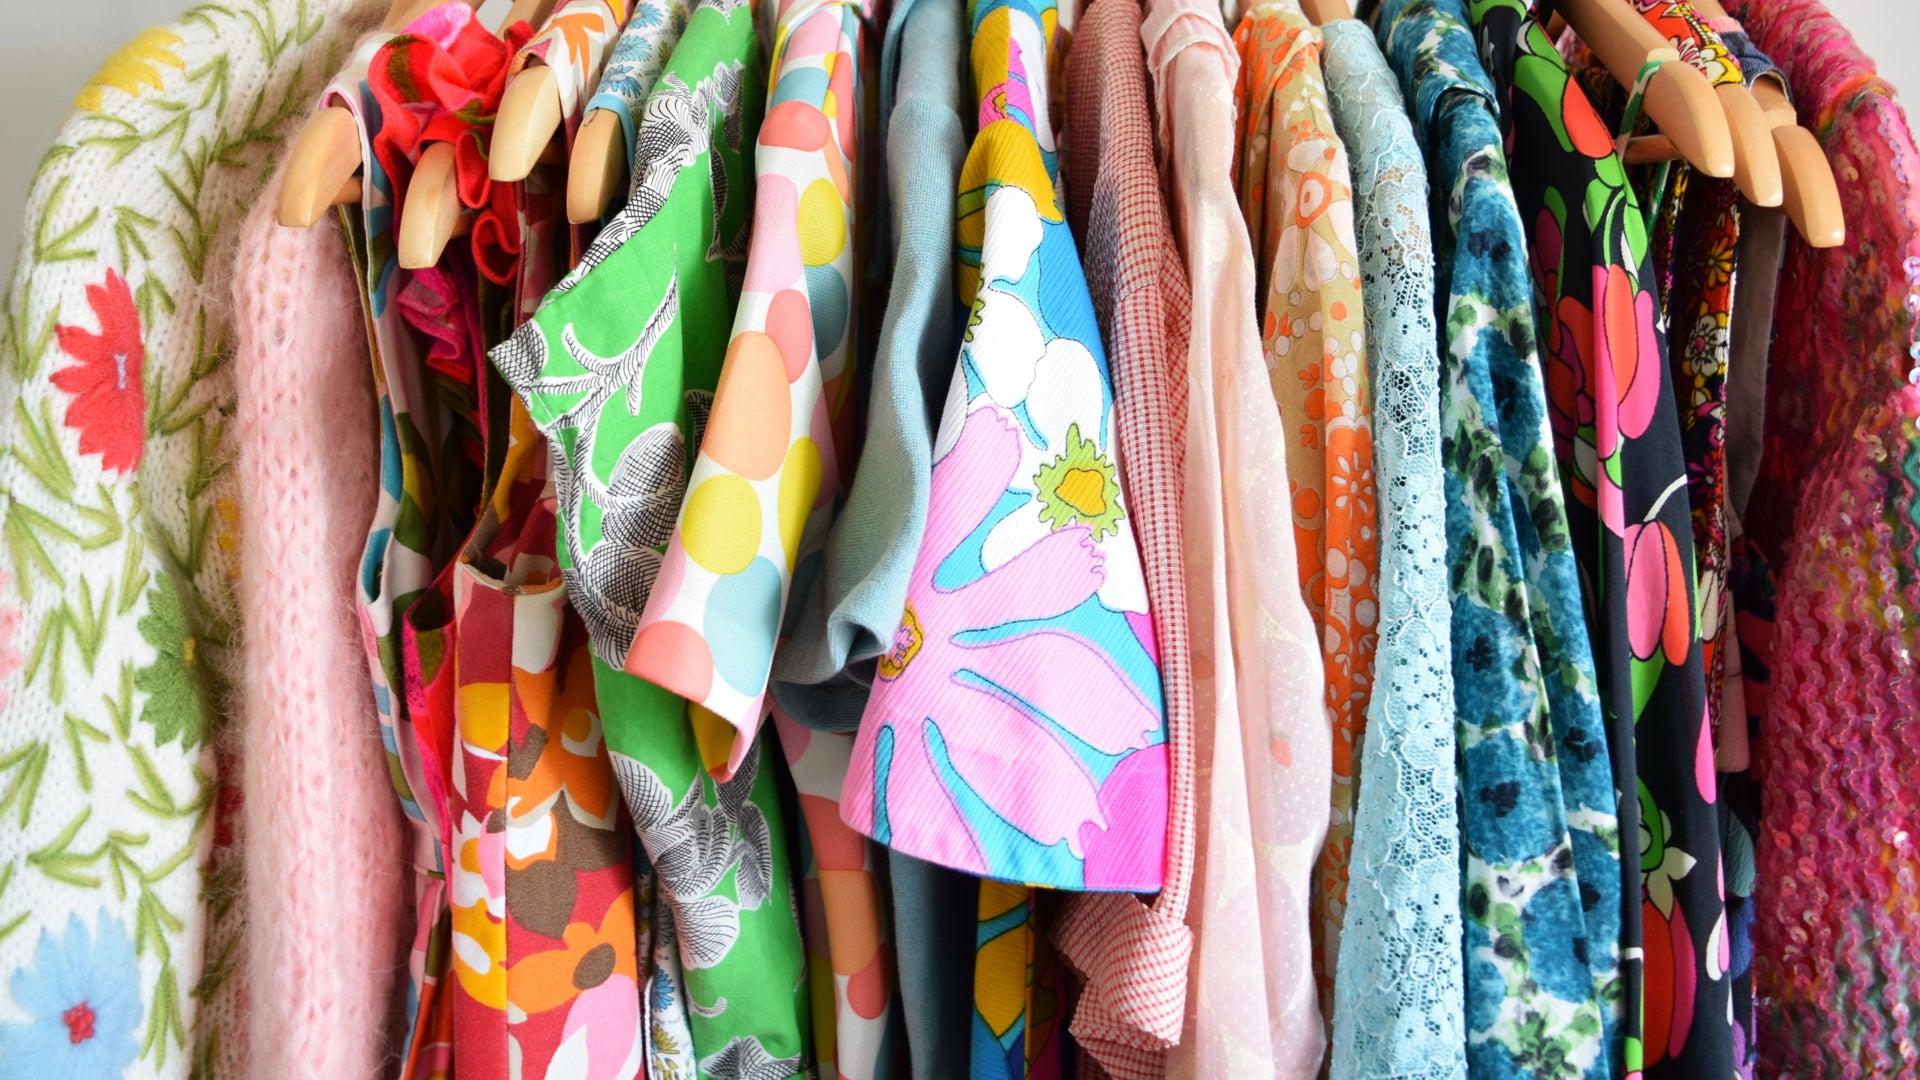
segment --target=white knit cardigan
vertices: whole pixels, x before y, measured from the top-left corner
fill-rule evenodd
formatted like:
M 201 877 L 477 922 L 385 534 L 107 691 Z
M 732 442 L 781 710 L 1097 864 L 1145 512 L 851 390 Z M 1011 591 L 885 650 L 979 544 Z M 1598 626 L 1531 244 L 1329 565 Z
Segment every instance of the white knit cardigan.
M 0 350 L 0 1076 L 236 1076 L 245 1069 L 244 1027 L 237 1015 L 244 919 L 233 831 L 236 769 L 232 748 L 239 512 L 231 463 L 234 410 L 232 280 L 238 232 L 286 140 L 357 37 L 385 11 L 386 0 L 219 0 L 195 5 L 175 26 L 147 30 L 108 60 L 85 88 L 33 181 Z

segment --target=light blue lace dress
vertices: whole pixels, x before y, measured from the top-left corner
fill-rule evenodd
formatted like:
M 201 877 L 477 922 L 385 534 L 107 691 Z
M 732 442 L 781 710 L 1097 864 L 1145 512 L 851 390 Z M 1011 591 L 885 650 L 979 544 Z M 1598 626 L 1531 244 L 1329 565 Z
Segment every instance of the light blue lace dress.
M 1442 318 L 1440 399 L 1462 837 L 1467 1059 L 1474 1080 L 1603 1080 L 1622 1071 L 1621 872 L 1617 803 L 1580 588 L 1548 421 L 1524 231 L 1508 177 L 1494 92 L 1466 22 L 1466 0 L 1384 0 L 1379 15 L 1379 41 L 1408 98 L 1433 182 L 1430 208 Z
M 1362 266 L 1381 525 L 1381 606 L 1374 686 L 1363 744 L 1346 919 L 1335 982 L 1332 1080 L 1446 1079 L 1466 1076 L 1459 827 L 1456 805 L 1454 706 L 1432 246 L 1429 234 L 1426 169 L 1395 79 L 1366 25 L 1349 19 L 1324 26 L 1323 66 L 1337 132 L 1351 155 L 1354 209 Z

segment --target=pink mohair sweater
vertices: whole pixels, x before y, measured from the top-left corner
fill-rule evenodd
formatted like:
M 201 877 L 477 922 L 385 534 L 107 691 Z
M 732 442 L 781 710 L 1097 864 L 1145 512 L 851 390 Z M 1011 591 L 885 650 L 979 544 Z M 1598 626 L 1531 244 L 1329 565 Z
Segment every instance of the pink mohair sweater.
M 281 184 L 277 174 L 246 222 L 235 273 L 238 405 L 238 466 L 243 522 L 239 598 L 244 628 L 244 784 L 245 886 L 249 908 L 246 969 L 252 1074 L 284 1080 L 377 1080 L 394 1052 L 389 1010 L 403 961 L 402 928 L 408 923 L 400 811 L 391 789 L 355 612 L 355 571 L 378 491 L 375 403 L 362 307 L 341 228 L 332 218 L 304 231 L 282 228 L 273 220 Z

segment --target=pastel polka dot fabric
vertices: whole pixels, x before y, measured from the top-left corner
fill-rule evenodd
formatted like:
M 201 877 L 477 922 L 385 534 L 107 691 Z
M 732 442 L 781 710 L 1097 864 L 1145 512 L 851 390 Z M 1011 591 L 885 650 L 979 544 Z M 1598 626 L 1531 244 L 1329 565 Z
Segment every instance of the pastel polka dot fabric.
M 893 948 L 888 938 L 888 910 L 884 888 L 884 851 L 843 823 L 838 804 L 854 741 L 850 735 L 809 730 L 775 708 L 772 713 L 808 836 L 814 871 L 800 886 L 809 961 L 807 975 L 814 1005 L 815 1059 L 819 1074 L 846 1080 L 880 1080 L 895 1075 L 897 1047 L 890 1043 L 888 1029 L 894 1023 Z M 819 924 L 804 910 L 818 904 Z M 815 953 L 815 938 L 825 949 Z
M 850 434 L 856 283 L 853 203 L 866 83 L 859 69 L 866 13 L 856 4 L 799 0 L 780 11 L 775 40 L 776 77 L 757 145 L 755 209 L 744 285 L 713 406 L 681 512 L 625 664 L 626 670 L 674 692 L 725 720 L 736 733 L 714 776 L 729 778 L 746 755 L 764 714 L 768 675 L 797 564 L 822 546 L 841 487 L 840 452 Z

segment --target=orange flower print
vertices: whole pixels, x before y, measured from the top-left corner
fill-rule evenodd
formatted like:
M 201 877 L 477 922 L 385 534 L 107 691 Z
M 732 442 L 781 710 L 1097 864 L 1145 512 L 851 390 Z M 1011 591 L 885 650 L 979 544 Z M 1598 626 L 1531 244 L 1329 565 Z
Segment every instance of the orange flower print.
M 1327 503 L 1329 526 L 1359 536 L 1370 536 L 1375 522 L 1375 497 L 1372 438 L 1367 430 L 1343 425 L 1331 429 L 1328 441 L 1328 482 Z

